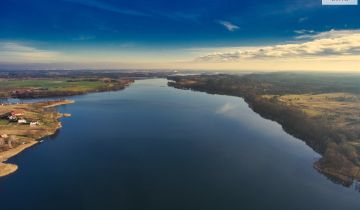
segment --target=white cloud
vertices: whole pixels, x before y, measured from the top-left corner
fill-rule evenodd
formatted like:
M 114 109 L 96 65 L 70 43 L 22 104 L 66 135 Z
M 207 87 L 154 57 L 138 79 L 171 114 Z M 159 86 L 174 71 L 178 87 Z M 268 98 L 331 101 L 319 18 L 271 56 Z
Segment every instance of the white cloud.
M 204 56 L 199 57 L 195 60 L 205 62 L 234 62 L 246 59 L 256 59 L 279 58 L 283 59 L 292 58 L 317 57 L 336 56 L 356 55 L 360 55 L 360 30 L 330 30 L 332 31 L 309 34 L 302 34 L 297 37 L 298 41 L 299 42 L 295 43 L 272 45 L 261 47 L 243 48 L 237 51 L 219 52 L 214 52 Z
M 217 21 L 220 25 L 224 26 L 227 30 L 232 32 L 236 30 L 240 29 L 240 27 L 228 21 L 224 21 L 220 20 L 221 21 Z
M 37 48 L 22 44 L 14 42 L 0 42 L 0 62 L 21 62 L 46 61 L 53 60 L 57 57 L 58 53 L 50 51 L 37 49 Z
M 322 32 L 310 35 L 295 37 L 299 39 L 301 38 L 314 39 L 312 40 L 319 39 L 332 39 L 345 38 L 349 38 L 354 35 L 358 35 L 360 34 L 360 30 L 336 30 L 332 29 L 332 30 L 326 32 Z
M 302 35 L 305 34 L 312 34 L 316 32 L 314 30 L 310 30 L 302 29 L 300 30 L 295 30 L 294 33 Z

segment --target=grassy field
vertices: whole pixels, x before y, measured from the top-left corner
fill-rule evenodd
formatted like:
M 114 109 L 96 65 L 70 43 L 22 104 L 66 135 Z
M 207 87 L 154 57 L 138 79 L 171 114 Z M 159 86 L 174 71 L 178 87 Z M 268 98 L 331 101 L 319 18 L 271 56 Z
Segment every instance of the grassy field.
M 38 79 L 40 80 L 8 80 L 0 81 L 1 87 L 1 89 L 27 88 L 42 88 L 50 90 L 58 90 L 77 89 L 84 90 L 96 88 L 99 88 L 105 85 L 103 81 L 82 81 L 70 82 L 67 80 L 42 80 Z
M 57 96 L 75 95 L 80 94 L 91 92 L 122 89 L 132 81 L 128 80 L 124 80 L 96 79 L 76 79 L 76 80 L 64 78 L 65 79 L 4 79 L 0 80 L 0 97 L 5 98 L 11 97 L 26 98 L 46 97 Z
M 358 95 L 347 93 L 326 93 L 322 94 L 293 94 L 277 96 L 265 95 L 264 98 L 269 98 L 274 97 L 281 102 L 285 103 L 286 105 L 295 107 L 300 110 L 304 111 L 309 117 L 314 118 L 325 118 L 330 123 L 335 126 L 348 127 L 356 125 L 360 122 L 360 96 Z M 360 124 L 359 129 L 360 131 Z

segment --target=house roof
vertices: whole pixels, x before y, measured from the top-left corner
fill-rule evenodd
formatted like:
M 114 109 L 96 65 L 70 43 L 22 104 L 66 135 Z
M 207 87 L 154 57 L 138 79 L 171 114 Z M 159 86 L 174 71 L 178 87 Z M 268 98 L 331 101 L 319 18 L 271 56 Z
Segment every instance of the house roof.
M 12 114 L 24 114 L 24 112 L 19 110 L 15 110 L 10 113 Z

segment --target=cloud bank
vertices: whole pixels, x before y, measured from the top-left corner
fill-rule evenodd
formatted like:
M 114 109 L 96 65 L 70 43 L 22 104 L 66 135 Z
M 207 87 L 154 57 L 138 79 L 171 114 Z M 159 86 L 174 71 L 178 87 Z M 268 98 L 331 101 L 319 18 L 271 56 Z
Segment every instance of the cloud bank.
M 332 30 L 327 32 L 315 33 L 305 33 L 308 31 L 298 31 L 299 36 L 296 37 L 298 43 L 272 45 L 261 47 L 255 47 L 226 52 L 215 52 L 196 58 L 196 61 L 205 62 L 235 62 L 248 59 L 272 59 L 276 58 L 280 59 L 299 58 L 309 57 L 310 58 L 314 58 L 330 56 L 335 56 L 360 55 L 360 30 Z
M 52 60 L 57 58 L 58 53 L 50 51 L 44 50 L 39 49 L 25 45 L 13 42 L 0 42 L 0 62 L 30 62 L 43 61 L 47 61 Z

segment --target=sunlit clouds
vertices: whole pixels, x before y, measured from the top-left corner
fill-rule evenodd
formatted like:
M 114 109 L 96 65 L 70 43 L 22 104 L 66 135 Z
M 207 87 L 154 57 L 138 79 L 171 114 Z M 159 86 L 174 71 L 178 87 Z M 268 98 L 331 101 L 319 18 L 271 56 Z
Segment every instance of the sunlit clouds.
M 299 31 L 299 35 L 296 39 L 300 40 L 295 43 L 289 43 L 265 46 L 261 47 L 254 47 L 250 49 L 246 49 L 246 48 L 235 51 L 223 52 L 214 52 L 197 58 L 196 61 L 209 62 L 227 62 L 240 61 L 246 59 L 278 59 L 301 58 L 311 57 L 312 58 L 323 58 L 329 56 L 335 56 L 358 55 L 360 54 L 360 30 L 344 30 L 340 31 L 332 30 L 331 31 L 314 34 L 315 33 L 307 33 L 307 31 Z
M 4 41 L 0 42 L 0 63 L 17 63 L 21 65 L 25 63 L 35 63 L 33 69 L 36 65 L 44 67 L 46 65 L 37 65 L 40 63 L 47 63 L 46 67 L 51 67 L 51 62 L 56 66 L 61 66 L 62 62 L 67 68 L 116 69 L 128 68 L 133 69 L 173 69 L 218 70 L 274 71 L 283 70 L 348 71 L 359 71 L 360 67 L 360 30 L 331 30 L 323 32 L 316 32 L 312 30 L 302 30 L 294 31 L 295 36 L 290 40 L 271 45 L 261 46 L 241 46 L 209 48 L 190 48 L 160 49 L 144 48 L 138 47 L 138 43 L 122 43 L 112 44 L 110 49 L 100 46 L 94 46 L 76 50 L 64 48 L 51 50 L 42 48 L 33 43 L 24 44 L 15 42 L 8 42 Z M 79 39 L 74 40 L 79 42 L 93 38 L 91 37 L 79 36 Z

